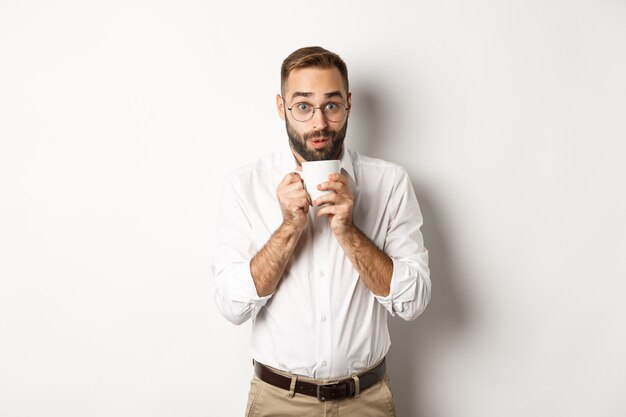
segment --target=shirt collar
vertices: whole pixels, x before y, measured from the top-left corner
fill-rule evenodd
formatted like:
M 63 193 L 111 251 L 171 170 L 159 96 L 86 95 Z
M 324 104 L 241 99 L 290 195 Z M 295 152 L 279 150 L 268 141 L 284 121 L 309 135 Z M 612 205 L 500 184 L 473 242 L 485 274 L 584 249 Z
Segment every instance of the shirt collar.
M 342 169 L 346 171 L 346 172 L 353 180 L 356 184 L 356 177 L 354 171 L 353 163 L 350 150 L 344 145 L 343 148 L 342 155 L 340 159 L 341 161 Z
M 285 175 L 290 172 L 295 171 L 298 166 L 295 156 L 293 154 L 289 145 L 287 145 L 287 149 L 284 150 L 281 157 L 280 168 L 284 176 Z M 354 171 L 353 163 L 350 150 L 344 144 L 342 154 L 340 158 L 342 171 L 345 171 L 356 183 L 356 179 Z

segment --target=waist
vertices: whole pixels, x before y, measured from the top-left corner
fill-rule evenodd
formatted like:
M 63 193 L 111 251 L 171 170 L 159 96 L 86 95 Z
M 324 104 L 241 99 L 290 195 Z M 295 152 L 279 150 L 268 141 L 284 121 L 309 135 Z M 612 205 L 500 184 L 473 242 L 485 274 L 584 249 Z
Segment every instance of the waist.
M 251 341 L 251 354 L 257 361 L 283 371 L 316 379 L 334 379 L 360 372 L 378 363 L 387 353 L 390 347 L 390 341 L 385 311 L 378 311 L 377 305 L 372 311 L 354 315 L 350 312 L 347 316 L 336 314 L 331 315 L 317 314 L 317 319 L 313 322 L 310 311 L 306 316 L 295 311 L 287 312 L 272 310 L 261 311 L 253 325 Z M 311 307 L 311 311 L 320 311 L 318 307 Z M 283 320 L 287 316 L 291 320 Z
M 321 401 L 333 400 L 342 398 L 359 396 L 360 392 L 369 388 L 383 379 L 386 375 L 386 364 L 385 357 L 375 365 L 361 372 L 353 374 L 348 377 L 332 381 L 327 380 L 313 379 L 305 376 L 293 374 L 270 367 L 254 361 L 255 375 L 261 380 L 267 383 L 291 392 L 291 396 L 296 393 L 315 397 Z
M 252 349 L 252 356 L 256 361 L 268 366 L 278 372 L 288 375 L 294 375 L 313 381 L 335 381 L 370 369 L 380 363 L 388 352 L 389 345 L 383 344 L 367 352 L 353 352 L 346 357 L 340 349 L 333 352 L 326 361 L 321 358 L 315 359 L 315 352 L 310 352 L 312 356 L 306 355 L 293 355 L 294 349 L 289 352 L 282 352 L 280 347 L 271 352 L 264 349 Z M 307 353 L 305 343 L 301 343 L 304 349 L 303 353 Z M 278 351 L 285 354 L 280 356 Z

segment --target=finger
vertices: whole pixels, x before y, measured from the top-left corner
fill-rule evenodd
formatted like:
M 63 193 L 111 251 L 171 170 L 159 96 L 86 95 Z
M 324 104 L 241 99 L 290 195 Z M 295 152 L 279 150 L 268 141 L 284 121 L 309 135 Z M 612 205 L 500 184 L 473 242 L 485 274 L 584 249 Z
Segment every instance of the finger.
M 327 215 L 331 215 L 331 216 L 335 214 L 336 207 L 334 205 L 330 204 L 320 208 L 317 212 L 317 216 L 319 217 Z
M 289 198 L 294 199 L 301 199 L 303 200 L 302 205 L 311 206 L 312 204 L 311 198 L 307 192 L 303 190 L 301 193 L 295 193 L 291 194 Z
M 288 175 L 292 183 L 297 182 L 303 183 L 303 180 L 300 174 L 295 172 L 293 172 L 289 174 Z
M 310 205 L 310 199 L 308 195 L 304 192 L 300 193 L 290 193 L 287 195 L 283 195 L 283 200 L 284 204 L 294 204 L 294 202 L 302 200 L 307 204 L 305 205 Z
M 305 213 L 308 212 L 310 205 L 309 199 L 307 198 L 295 198 L 290 200 L 286 206 L 285 209 L 291 211 L 297 211 L 301 210 L 305 212 Z
M 344 207 L 337 205 L 325 205 L 327 206 L 320 207 L 317 212 L 318 217 L 324 216 L 328 216 L 330 220 L 331 219 L 338 219 L 343 222 L 350 221 L 351 217 L 349 213 L 345 209 Z
M 277 195 L 283 195 L 287 193 L 303 191 L 306 190 L 302 181 L 298 181 L 290 183 L 286 184 L 282 184 L 278 187 L 277 191 Z
M 332 190 L 336 192 L 339 192 L 345 189 L 345 184 L 338 182 L 324 182 L 319 184 L 317 188 L 322 191 L 327 190 Z
M 279 185 L 279 189 L 282 186 L 289 184 L 293 181 L 291 177 L 291 175 L 293 174 L 289 173 L 282 179 Z
M 279 187 L 281 186 L 290 184 L 296 182 L 302 182 L 302 178 L 296 173 L 291 173 L 287 174 L 283 179 L 279 185 Z
M 308 193 L 304 189 L 300 188 L 297 189 L 293 189 L 280 193 L 279 194 L 279 198 L 282 199 L 286 200 L 303 198 L 308 200 L 309 202 L 310 200 Z
M 346 185 L 348 184 L 348 178 L 344 175 L 339 174 L 335 173 L 333 173 L 329 175 L 328 179 L 332 182 L 338 182 L 342 183 Z
M 305 192 L 304 185 L 300 182 L 296 182 L 282 186 L 279 190 L 279 194 L 286 194 L 296 192 Z
M 338 197 L 336 193 L 329 193 L 321 196 L 316 199 L 313 203 L 314 206 L 319 206 L 325 204 L 329 204 L 334 205 L 338 203 L 339 201 Z

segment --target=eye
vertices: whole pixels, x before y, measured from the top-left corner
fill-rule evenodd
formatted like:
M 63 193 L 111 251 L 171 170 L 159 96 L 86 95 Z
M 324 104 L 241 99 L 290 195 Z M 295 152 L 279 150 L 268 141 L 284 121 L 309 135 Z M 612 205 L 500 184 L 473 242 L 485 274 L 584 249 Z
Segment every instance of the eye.
M 311 106 L 307 103 L 301 102 L 302 103 L 297 103 L 294 107 L 300 112 L 306 112 L 310 110 Z
M 325 105 L 325 110 L 332 111 L 334 111 L 338 109 L 338 104 L 336 103 L 331 102 Z

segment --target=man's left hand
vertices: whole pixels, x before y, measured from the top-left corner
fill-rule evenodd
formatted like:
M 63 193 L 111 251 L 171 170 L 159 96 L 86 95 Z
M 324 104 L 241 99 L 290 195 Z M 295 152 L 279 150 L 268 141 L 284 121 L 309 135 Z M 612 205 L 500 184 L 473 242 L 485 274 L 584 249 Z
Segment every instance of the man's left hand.
M 317 216 L 328 215 L 330 223 L 331 229 L 335 235 L 340 235 L 353 228 L 353 217 L 354 197 L 348 186 L 348 178 L 340 174 L 331 174 L 328 181 L 318 185 L 318 189 L 323 191 L 328 190 L 334 191 L 320 197 L 313 202 L 314 206 L 326 205 L 318 210 Z

